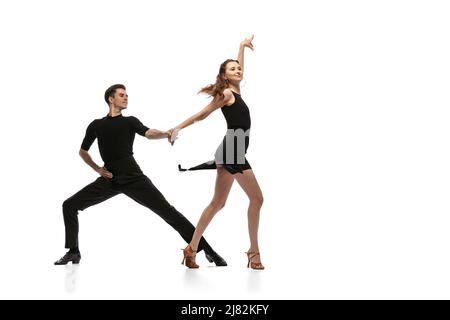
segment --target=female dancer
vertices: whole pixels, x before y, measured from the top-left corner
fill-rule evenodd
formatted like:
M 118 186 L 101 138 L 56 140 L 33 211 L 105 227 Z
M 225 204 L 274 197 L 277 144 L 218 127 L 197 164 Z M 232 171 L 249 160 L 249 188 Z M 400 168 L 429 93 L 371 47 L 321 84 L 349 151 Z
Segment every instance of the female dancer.
M 173 137 L 182 129 L 196 122 L 204 119 L 215 110 L 221 108 L 227 122 L 227 134 L 216 153 L 215 160 L 190 169 L 190 170 L 207 169 L 217 169 L 217 173 L 214 196 L 212 200 L 202 213 L 191 241 L 183 251 L 184 257 L 182 262 L 189 268 L 198 268 L 195 257 L 199 242 L 206 228 L 216 213 L 224 206 L 234 180 L 238 182 L 249 198 L 250 202 L 248 210 L 248 227 L 250 239 L 250 247 L 247 253 L 248 259 L 248 267 L 260 270 L 264 269 L 260 259 L 258 240 L 258 230 L 260 211 L 263 201 L 262 193 L 252 169 L 245 156 L 249 141 L 249 132 L 251 123 L 249 111 L 240 94 L 240 83 L 243 77 L 244 65 L 244 51 L 247 46 L 253 51 L 252 37 L 241 41 L 237 60 L 228 59 L 220 65 L 219 73 L 216 78 L 216 82 L 200 90 L 200 92 L 210 95 L 214 99 L 203 109 L 172 129 Z M 180 167 L 180 171 L 186 171 Z

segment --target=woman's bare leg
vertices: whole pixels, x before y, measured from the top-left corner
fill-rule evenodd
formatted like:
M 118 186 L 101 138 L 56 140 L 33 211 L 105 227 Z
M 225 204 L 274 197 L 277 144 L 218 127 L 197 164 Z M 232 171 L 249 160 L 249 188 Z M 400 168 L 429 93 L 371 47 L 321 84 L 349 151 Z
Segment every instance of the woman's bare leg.
M 239 184 L 245 192 L 249 198 L 250 202 L 248 210 L 248 226 L 250 241 L 250 248 L 247 252 L 259 252 L 258 237 L 258 232 L 260 212 L 263 202 L 263 195 L 255 176 L 252 170 L 245 170 L 241 175 L 240 173 L 233 175 Z M 256 263 L 260 262 L 260 256 L 258 255 L 251 260 Z
M 208 206 L 204 210 L 199 220 L 195 230 L 194 234 L 190 243 L 191 248 L 196 251 L 198 247 L 199 242 L 205 230 L 217 212 L 224 207 L 225 203 L 227 199 L 234 180 L 233 174 L 231 174 L 222 167 L 218 167 L 215 188 L 215 192 L 212 200 Z

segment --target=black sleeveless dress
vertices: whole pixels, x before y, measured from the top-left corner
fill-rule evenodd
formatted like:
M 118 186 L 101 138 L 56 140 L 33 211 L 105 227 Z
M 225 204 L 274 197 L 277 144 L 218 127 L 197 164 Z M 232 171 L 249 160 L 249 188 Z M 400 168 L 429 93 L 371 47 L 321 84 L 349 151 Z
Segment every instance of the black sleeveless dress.
M 251 121 L 249 109 L 243 100 L 240 94 L 233 92 L 236 101 L 231 105 L 222 107 L 221 109 L 227 123 L 227 132 L 216 151 L 214 160 L 209 161 L 188 169 L 183 169 L 179 164 L 179 171 L 185 171 L 190 170 L 190 171 L 210 169 L 216 169 L 218 165 L 223 167 L 232 174 L 241 173 L 245 170 L 251 169 L 251 166 L 245 157 L 249 144 L 249 140 Z

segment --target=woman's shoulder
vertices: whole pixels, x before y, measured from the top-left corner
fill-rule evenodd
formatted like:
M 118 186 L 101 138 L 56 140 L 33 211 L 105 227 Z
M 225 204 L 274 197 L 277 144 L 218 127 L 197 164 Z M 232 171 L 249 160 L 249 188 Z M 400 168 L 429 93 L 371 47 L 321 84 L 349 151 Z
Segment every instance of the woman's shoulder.
M 224 88 L 223 94 L 225 97 L 229 97 L 233 96 L 233 93 L 231 89 L 230 88 L 226 88 L 225 90 Z
M 235 98 L 231 89 L 228 88 L 223 91 L 224 101 L 224 107 L 226 106 L 230 106 L 235 102 Z

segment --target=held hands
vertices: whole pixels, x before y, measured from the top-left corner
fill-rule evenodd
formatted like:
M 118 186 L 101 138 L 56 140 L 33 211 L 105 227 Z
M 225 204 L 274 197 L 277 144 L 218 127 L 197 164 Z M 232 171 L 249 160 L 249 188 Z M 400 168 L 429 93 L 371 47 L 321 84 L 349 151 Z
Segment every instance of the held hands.
M 253 43 L 252 45 L 252 41 L 254 37 L 254 35 L 253 35 L 250 37 L 245 39 L 241 42 L 241 46 L 245 48 L 246 47 L 251 48 L 249 49 L 254 50 Z
M 113 179 L 113 174 L 110 172 L 104 167 L 99 167 L 99 168 L 95 170 L 95 171 L 103 177 L 111 179 L 112 177 Z
M 168 137 L 168 142 L 172 145 L 174 144 L 176 139 L 178 139 L 178 135 L 179 129 L 175 127 L 175 128 L 170 129 L 167 131 Z

